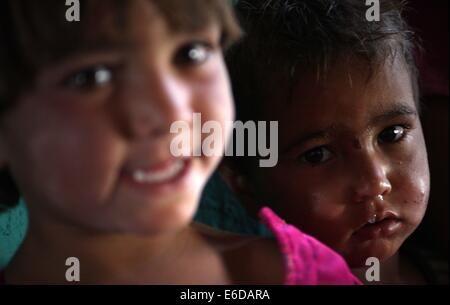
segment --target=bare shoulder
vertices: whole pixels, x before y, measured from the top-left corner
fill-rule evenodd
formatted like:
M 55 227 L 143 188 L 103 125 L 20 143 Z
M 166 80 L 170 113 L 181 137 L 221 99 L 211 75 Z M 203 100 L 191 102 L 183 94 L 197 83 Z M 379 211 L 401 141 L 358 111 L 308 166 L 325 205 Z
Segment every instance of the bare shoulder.
M 284 281 L 284 272 L 285 274 L 284 260 L 277 242 L 275 239 L 257 236 L 243 235 L 217 230 L 201 224 L 196 224 L 196 229 L 211 246 L 219 252 L 233 281 L 239 284 L 282 284 Z

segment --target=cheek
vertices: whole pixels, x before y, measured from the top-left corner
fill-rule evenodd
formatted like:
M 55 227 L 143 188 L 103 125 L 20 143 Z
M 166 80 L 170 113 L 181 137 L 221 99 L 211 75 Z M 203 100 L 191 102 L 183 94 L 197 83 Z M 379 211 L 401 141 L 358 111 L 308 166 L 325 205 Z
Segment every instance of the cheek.
M 331 247 L 337 249 L 342 249 L 351 231 L 352 225 L 352 221 L 350 217 L 354 215 L 346 203 L 342 190 L 344 186 L 340 184 L 340 180 L 331 178 L 323 179 L 317 175 L 295 174 L 290 165 L 290 169 L 273 169 L 270 174 L 262 174 L 259 176 L 269 177 L 265 182 L 263 186 L 265 190 L 270 190 L 269 200 L 271 208 L 289 223 L 295 225 L 301 230 L 311 235 Z
M 53 129 L 37 130 L 25 148 L 29 153 L 29 167 L 28 174 L 32 183 L 45 185 L 45 192 L 44 196 L 48 196 L 47 200 L 57 201 L 62 200 L 66 201 L 96 203 L 106 199 L 113 186 L 115 175 L 120 159 L 120 145 L 104 128 L 85 121 L 83 125 L 71 124 L 69 119 L 66 124 Z
M 260 175 L 268 178 L 263 188 L 271 191 L 271 196 L 276 203 L 275 208 L 285 215 L 290 215 L 296 224 L 301 224 L 310 227 L 327 222 L 337 223 L 341 222 L 345 215 L 345 206 L 342 192 L 343 186 L 339 184 L 339 179 L 323 179 L 313 175 L 297 172 L 290 166 L 280 166 L 268 171 L 271 173 Z
M 195 103 L 194 110 L 196 112 L 201 112 L 206 115 L 208 120 L 213 120 L 221 122 L 224 121 L 229 121 L 234 119 L 234 106 L 228 74 L 222 60 L 214 60 L 214 66 L 208 75 L 208 77 L 196 83 L 192 86 L 194 88 L 196 97 L 194 99 Z
M 224 122 L 231 121 L 234 119 L 234 106 L 228 79 L 224 72 L 218 74 L 209 84 L 209 86 L 205 86 L 201 92 L 201 98 L 202 102 L 199 106 L 200 110 L 199 112 L 205 113 L 205 117 L 207 120 L 211 120 L 220 122 L 223 126 Z
M 421 221 L 425 213 L 428 202 L 430 187 L 430 178 L 427 158 L 424 146 L 418 146 L 423 148 L 414 151 L 401 162 L 398 165 L 394 170 L 395 178 L 393 178 L 393 197 L 399 209 L 401 209 L 407 219 L 406 220 L 411 223 L 411 225 L 417 226 Z
M 202 141 L 205 145 L 205 139 L 209 138 L 210 141 L 214 134 L 214 140 L 213 153 L 209 154 L 214 156 L 209 158 L 209 162 L 216 164 L 222 155 L 227 142 L 230 138 L 232 130 L 234 117 L 234 106 L 228 79 L 224 69 L 219 67 L 214 75 L 208 81 L 197 87 L 195 87 L 196 96 L 194 98 L 195 103 L 193 107 L 193 112 L 201 114 L 202 127 L 204 127 L 205 122 L 212 121 L 216 126 L 212 129 L 203 133 L 202 134 Z M 207 148 L 211 147 L 209 144 Z

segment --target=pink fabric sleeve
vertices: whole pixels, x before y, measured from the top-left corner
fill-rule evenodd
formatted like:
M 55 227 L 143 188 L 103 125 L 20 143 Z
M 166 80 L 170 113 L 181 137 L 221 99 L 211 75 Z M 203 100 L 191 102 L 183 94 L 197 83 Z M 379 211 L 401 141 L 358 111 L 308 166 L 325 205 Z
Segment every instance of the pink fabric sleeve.
M 343 258 L 331 249 L 312 237 L 302 232 L 295 227 L 286 223 L 281 219 L 269 208 L 263 208 L 258 215 L 273 233 L 278 241 L 282 252 L 285 258 L 286 273 L 285 284 L 290 285 L 356 285 L 361 283 L 351 272 Z

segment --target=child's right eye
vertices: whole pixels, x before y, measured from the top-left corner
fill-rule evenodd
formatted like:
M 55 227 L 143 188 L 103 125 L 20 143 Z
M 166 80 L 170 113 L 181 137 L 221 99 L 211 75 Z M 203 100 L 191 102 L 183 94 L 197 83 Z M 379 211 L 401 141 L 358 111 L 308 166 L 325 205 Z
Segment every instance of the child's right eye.
M 332 157 L 332 152 L 324 146 L 321 146 L 307 151 L 300 156 L 300 161 L 307 164 L 312 165 L 318 165 L 327 161 Z
M 83 89 L 85 90 L 103 86 L 107 84 L 111 81 L 113 76 L 112 69 L 102 65 L 91 67 L 74 73 L 68 77 L 63 81 L 64 85 L 70 88 L 75 89 Z

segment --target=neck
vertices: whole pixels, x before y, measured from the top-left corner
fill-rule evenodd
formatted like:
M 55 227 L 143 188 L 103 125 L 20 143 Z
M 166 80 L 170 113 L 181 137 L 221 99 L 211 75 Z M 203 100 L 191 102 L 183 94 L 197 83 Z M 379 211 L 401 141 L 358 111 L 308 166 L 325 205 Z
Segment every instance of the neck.
M 8 282 L 20 281 L 25 278 L 28 282 L 67 283 L 65 275 L 70 266 L 66 266 L 66 260 L 71 257 L 77 258 L 79 262 L 83 283 L 90 283 L 114 281 L 131 281 L 140 278 L 139 274 L 149 274 L 150 269 L 154 275 L 156 270 L 170 270 L 176 260 L 182 256 L 183 250 L 187 245 L 187 236 L 192 235 L 190 227 L 168 233 L 143 236 L 128 234 L 112 234 L 94 231 L 72 226 L 46 218 L 45 221 L 35 221 L 35 217 L 30 213 L 30 221 L 27 237 L 17 254 L 6 270 L 6 278 Z

